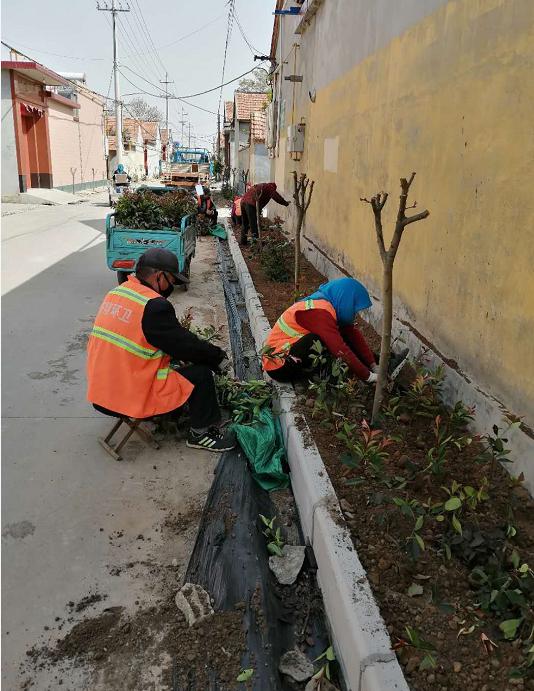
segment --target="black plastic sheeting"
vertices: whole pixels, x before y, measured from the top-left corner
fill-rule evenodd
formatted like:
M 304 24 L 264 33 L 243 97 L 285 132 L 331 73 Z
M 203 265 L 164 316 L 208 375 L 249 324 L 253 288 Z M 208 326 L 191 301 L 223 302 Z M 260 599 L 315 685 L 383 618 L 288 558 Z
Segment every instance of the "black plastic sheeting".
M 277 672 L 281 655 L 303 639 L 302 608 L 309 608 L 304 627 L 313 631 L 313 647 L 308 650 L 309 659 L 319 656 L 329 644 L 322 614 L 322 605 L 315 581 L 313 557 L 310 549 L 297 583 L 310 583 L 309 593 L 302 594 L 302 585 L 280 586 L 269 569 L 266 544 L 258 514 L 272 516 L 278 513 L 270 495 L 253 481 L 243 452 L 239 449 L 223 454 L 216 468 L 214 478 L 201 519 L 197 538 L 184 580 L 201 585 L 213 598 L 215 611 L 228 611 L 243 607 L 243 627 L 246 637 L 246 652 L 241 662 L 242 669 L 253 667 L 255 671 L 248 685 L 235 684 L 235 688 L 252 688 L 257 691 L 279 691 L 301 688 L 305 685 L 291 685 Z M 260 372 L 246 311 L 227 242 L 218 241 L 220 268 L 229 320 L 236 375 L 242 378 L 259 378 Z M 186 689 L 175 684 L 175 691 L 203 691 L 191 679 Z M 218 684 L 213 673 L 210 691 L 228 688 Z

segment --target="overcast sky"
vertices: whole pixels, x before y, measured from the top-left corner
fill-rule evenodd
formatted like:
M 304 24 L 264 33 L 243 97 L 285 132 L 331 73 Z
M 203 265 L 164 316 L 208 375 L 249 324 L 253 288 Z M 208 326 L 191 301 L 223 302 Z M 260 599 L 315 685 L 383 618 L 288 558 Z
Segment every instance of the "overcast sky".
M 122 95 L 143 90 L 156 94 L 158 90 L 142 79 L 157 85 L 167 69 L 172 83 L 168 89 L 179 97 L 192 94 L 220 85 L 228 16 L 227 0 L 205 0 L 194 2 L 186 0 L 129 0 L 131 12 L 119 14 L 119 59 L 125 76 L 120 77 Z M 96 91 L 113 97 L 113 85 L 110 80 L 112 63 L 111 13 L 96 11 L 96 0 L 2 0 L 2 39 L 54 70 L 86 73 L 88 86 Z M 275 0 L 235 0 L 236 13 L 247 40 L 259 52 L 269 54 Z M 175 136 L 181 134 L 182 104 L 196 135 L 212 138 L 217 128 L 216 117 L 175 100 L 169 100 L 169 116 Z M 225 82 L 254 66 L 252 53 L 234 20 L 228 51 L 225 74 Z M 190 100 L 193 104 L 217 112 L 219 90 Z M 165 100 L 145 95 L 146 100 L 160 107 L 161 113 L 165 112 Z M 238 82 L 223 88 L 223 99 L 230 100 Z M 143 17 L 153 42 L 152 47 L 144 30 Z M 129 5 L 127 0 L 115 1 L 125 8 Z M 2 59 L 9 58 L 3 46 Z

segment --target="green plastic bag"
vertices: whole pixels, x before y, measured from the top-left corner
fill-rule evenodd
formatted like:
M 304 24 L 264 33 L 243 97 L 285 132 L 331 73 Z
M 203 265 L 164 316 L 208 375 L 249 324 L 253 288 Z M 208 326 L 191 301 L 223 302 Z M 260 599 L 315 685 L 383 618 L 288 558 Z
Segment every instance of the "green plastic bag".
M 289 477 L 282 469 L 282 461 L 285 457 L 285 451 L 279 421 L 273 415 L 271 410 L 267 408 L 262 408 L 251 425 L 235 424 L 231 426 L 252 468 L 252 477 L 264 490 L 271 491 L 288 487 L 289 483 Z
M 212 227 L 209 228 L 209 233 L 214 236 L 218 237 L 224 240 L 228 239 L 227 238 L 227 231 L 222 225 L 218 224 L 216 226 Z

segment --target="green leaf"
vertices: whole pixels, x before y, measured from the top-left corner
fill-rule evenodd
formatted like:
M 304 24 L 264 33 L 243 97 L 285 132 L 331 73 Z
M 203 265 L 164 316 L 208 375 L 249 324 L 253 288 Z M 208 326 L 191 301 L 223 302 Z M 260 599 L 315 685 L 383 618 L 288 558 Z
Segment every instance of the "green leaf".
M 423 539 L 419 534 L 415 533 L 414 536 L 415 539 L 421 550 L 424 551 L 425 549 L 425 544 Z
M 278 556 L 283 556 L 283 552 L 275 542 L 270 542 L 267 546 L 268 551 L 273 555 Z
M 523 621 L 523 617 L 516 619 L 511 619 L 503 621 L 499 626 L 504 635 L 505 639 L 512 640 L 516 637 L 518 629 Z
M 417 518 L 414 528 L 414 531 L 418 531 L 422 528 L 424 521 L 424 517 L 425 516 L 421 515 Z
M 529 565 L 527 563 L 523 563 L 519 569 L 518 569 L 521 574 L 525 574 L 528 573 L 529 569 Z
M 236 681 L 240 683 L 246 682 L 247 681 L 252 678 L 252 677 L 254 673 L 254 669 L 250 668 L 249 669 L 245 669 L 237 676 Z
M 336 658 L 334 651 L 333 646 L 329 646 L 326 651 L 326 657 L 328 661 L 334 661 Z
M 445 516 L 441 514 L 436 516 L 436 521 L 441 522 L 443 522 L 445 520 Z
M 457 497 L 452 497 L 445 503 L 444 508 L 447 511 L 455 511 L 460 508 L 462 504 L 461 500 Z
M 456 518 L 456 514 L 453 514 L 452 519 L 452 525 L 455 531 L 461 535 L 462 535 L 462 527 L 461 523 L 457 517 Z
M 435 669 L 437 665 L 436 661 L 433 655 L 429 654 L 426 654 L 419 666 L 419 670 L 422 671 L 430 669 Z
M 510 556 L 510 560 L 512 564 L 516 569 L 519 567 L 520 563 L 520 556 L 517 550 L 514 549 L 511 555 Z

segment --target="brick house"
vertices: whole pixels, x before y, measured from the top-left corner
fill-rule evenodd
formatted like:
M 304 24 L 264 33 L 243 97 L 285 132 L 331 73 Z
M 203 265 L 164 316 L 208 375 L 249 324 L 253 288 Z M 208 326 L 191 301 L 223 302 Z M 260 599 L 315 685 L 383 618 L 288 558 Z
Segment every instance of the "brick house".
M 24 60 L 2 61 L 2 198 L 14 197 L 32 188 L 47 188 L 72 189 L 74 172 L 74 189 L 79 190 L 105 180 L 105 167 L 103 128 L 103 100 L 86 87 L 66 79 L 59 74 L 38 63 Z

